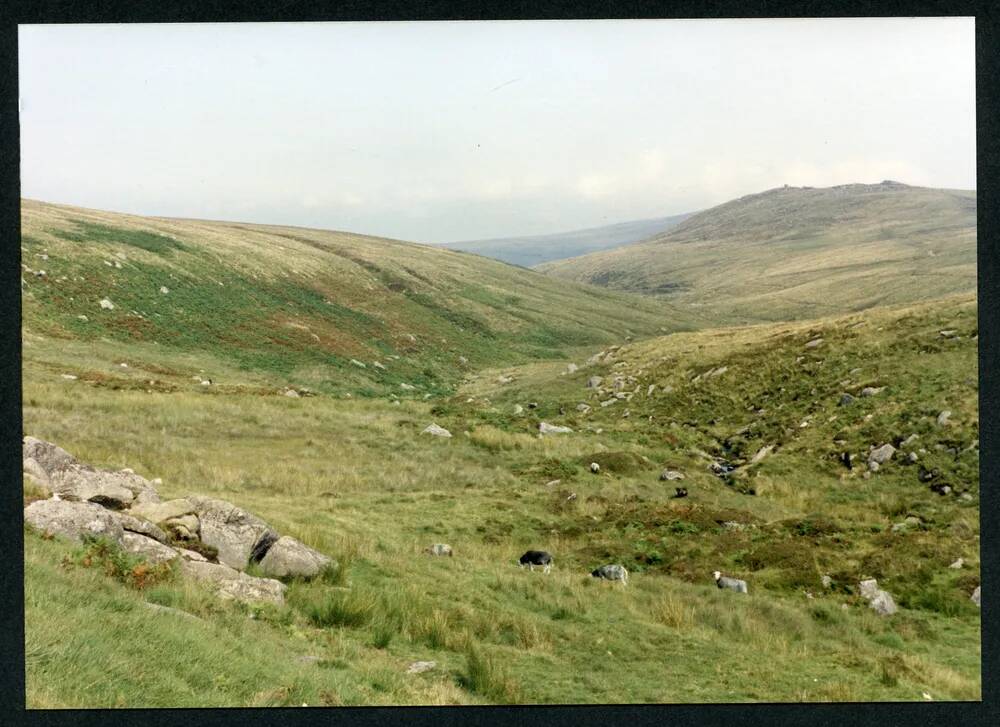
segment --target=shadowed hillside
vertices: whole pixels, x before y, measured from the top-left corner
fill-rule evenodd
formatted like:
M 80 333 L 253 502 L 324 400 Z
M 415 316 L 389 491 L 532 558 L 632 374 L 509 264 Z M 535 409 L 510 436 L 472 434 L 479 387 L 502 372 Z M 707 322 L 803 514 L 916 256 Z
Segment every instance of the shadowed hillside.
M 878 305 L 895 305 L 976 290 L 976 194 L 972 191 L 931 189 L 885 182 L 873 185 L 853 184 L 828 188 L 786 187 L 746 196 L 691 216 L 677 227 L 648 241 L 614 250 L 541 265 L 540 270 L 557 277 L 660 297 L 679 305 L 688 306 L 718 322 L 733 323 L 804 318 L 855 311 Z
M 142 217 L 24 201 L 22 211 L 22 281 L 25 337 L 43 336 L 86 343 L 91 358 L 122 343 L 135 344 L 136 358 L 156 364 L 176 356 L 209 354 L 235 371 L 190 370 L 179 359 L 167 367 L 187 374 L 175 378 L 160 370 L 159 385 L 178 385 L 199 372 L 223 385 L 273 373 L 287 381 L 327 391 L 374 393 L 390 389 L 415 396 L 449 389 L 467 370 L 494 363 L 564 357 L 571 348 L 676 330 L 685 318 L 665 304 L 566 282 L 483 258 L 402 242 L 329 231 L 224 222 Z M 75 375 L 122 379 L 121 386 L 145 386 L 152 368 L 130 383 L 130 371 L 86 368 L 82 359 Z
M 468 252 L 526 267 L 531 267 L 545 262 L 559 260 L 619 247 L 644 240 L 674 227 L 689 217 L 689 213 L 667 217 L 632 221 L 594 228 L 590 228 L 554 234 L 466 241 L 441 244 L 443 248 Z

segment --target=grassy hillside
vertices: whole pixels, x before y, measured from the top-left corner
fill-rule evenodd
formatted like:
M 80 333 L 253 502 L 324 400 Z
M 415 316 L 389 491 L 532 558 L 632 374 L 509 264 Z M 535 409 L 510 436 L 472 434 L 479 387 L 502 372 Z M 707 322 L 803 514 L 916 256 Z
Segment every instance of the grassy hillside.
M 65 372 L 118 386 L 189 387 L 198 372 L 224 386 L 248 385 L 262 376 L 327 392 L 381 394 L 408 383 L 412 396 L 451 390 L 464 371 L 492 363 L 561 358 L 575 348 L 678 329 L 685 318 L 664 304 L 561 281 L 484 258 L 395 241 L 334 232 L 285 227 L 141 217 L 24 201 L 22 207 L 22 282 L 25 334 L 79 344 L 85 355 Z M 120 370 L 117 352 L 133 353 L 132 370 Z M 203 355 L 213 360 L 210 368 L 188 365 Z
M 931 299 L 956 293 L 976 291 L 976 192 L 934 189 L 885 182 L 874 185 L 845 185 L 829 188 L 778 188 L 738 199 L 696 214 L 669 231 L 643 243 L 539 266 L 540 270 L 557 277 L 655 296 L 697 311 L 714 320 L 731 324 L 809 318 Z
M 530 267 L 541 263 L 583 255 L 597 251 L 616 248 L 643 240 L 670 229 L 688 218 L 690 213 L 666 217 L 632 221 L 594 228 L 544 235 L 466 241 L 443 244 L 439 247 L 469 252 L 521 266 Z
M 980 621 L 969 595 L 979 578 L 978 437 L 975 299 L 964 298 L 808 322 L 676 334 L 626 345 L 569 374 L 564 360 L 473 372 L 455 397 L 413 400 L 261 397 L 244 387 L 111 388 L 97 380 L 60 378 L 94 357 L 143 360 L 166 345 L 130 340 L 82 341 L 25 332 L 24 431 L 59 444 L 86 462 L 161 478 L 164 498 L 200 491 L 234 501 L 345 564 L 341 583 L 293 584 L 282 608 L 221 605 L 181 579 L 136 591 L 85 565 L 71 546 L 26 534 L 26 644 L 28 703 L 31 707 L 401 704 L 924 700 L 980 699 Z M 219 346 L 172 351 L 164 367 L 214 371 L 235 365 Z M 880 618 L 859 599 L 857 582 L 875 576 L 901 607 L 895 616 Z M 513 562 L 527 548 L 549 549 L 557 565 L 549 576 L 518 569 Z M 899 441 L 901 452 L 868 479 L 862 475 L 868 446 Z M 592 567 L 619 560 L 634 573 L 627 589 L 588 577 Z M 602 407 L 610 395 L 585 386 L 593 375 L 624 378 L 624 400 Z M 749 581 L 749 597 L 716 590 L 709 575 L 716 568 Z M 954 489 L 943 497 L 918 478 L 923 466 Z M 434 541 L 452 544 L 455 558 L 430 558 L 419 551 Z M 252 372 L 259 387 L 274 387 L 285 380 L 272 368 Z M 571 426 L 570 434 L 538 437 L 539 421 Z M 451 440 L 419 435 L 432 420 L 454 432 Z M 838 407 L 840 395 L 885 386 L 878 394 Z M 712 458 L 741 466 L 724 479 L 708 469 Z M 406 674 L 410 662 L 431 659 L 438 665 L 423 674 Z M 202 620 L 153 611 L 144 603 L 173 606 Z M 660 482 L 664 466 L 684 472 L 683 482 Z M 859 455 L 851 471 L 838 459 L 844 450 Z M 774 449 L 754 465 L 747 462 L 764 445 Z M 672 500 L 675 485 L 687 486 L 689 497 Z M 935 423 L 942 409 L 953 412 L 947 425 Z

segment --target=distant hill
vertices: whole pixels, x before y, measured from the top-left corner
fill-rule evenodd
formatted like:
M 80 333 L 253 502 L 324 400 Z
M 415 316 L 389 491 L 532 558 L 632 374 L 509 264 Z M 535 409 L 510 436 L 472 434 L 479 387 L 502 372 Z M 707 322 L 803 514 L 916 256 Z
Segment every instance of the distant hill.
M 631 221 L 605 226 L 544 235 L 476 240 L 442 244 L 440 247 L 473 253 L 524 267 L 531 267 L 542 263 L 619 247 L 641 241 L 670 229 L 690 217 L 691 212 L 674 216 Z
M 647 336 L 685 327 L 679 316 L 665 303 L 563 281 L 492 260 L 417 244 L 331 231 L 227 222 L 143 217 L 22 200 L 22 291 L 26 357 L 36 356 L 45 345 L 81 346 L 87 357 L 123 356 L 124 347 L 154 369 L 185 370 L 177 356 L 196 356 L 206 376 L 225 370 L 229 380 L 248 380 L 237 372 L 266 372 L 328 392 L 392 392 L 414 396 L 449 390 L 470 370 L 483 366 L 563 357 L 568 349 L 620 341 L 629 336 Z M 134 368 L 115 368 L 115 384 L 126 386 Z M 103 369 L 80 360 L 80 377 Z M 194 373 L 179 378 L 190 387 Z
M 746 196 L 693 215 L 672 229 L 640 244 L 541 265 L 538 269 L 556 277 L 660 297 L 694 309 L 718 323 L 736 323 L 804 318 L 855 311 L 883 304 L 903 304 L 976 290 L 976 195 L 975 191 L 922 188 L 889 181 L 878 184 L 850 184 L 828 188 L 784 187 Z

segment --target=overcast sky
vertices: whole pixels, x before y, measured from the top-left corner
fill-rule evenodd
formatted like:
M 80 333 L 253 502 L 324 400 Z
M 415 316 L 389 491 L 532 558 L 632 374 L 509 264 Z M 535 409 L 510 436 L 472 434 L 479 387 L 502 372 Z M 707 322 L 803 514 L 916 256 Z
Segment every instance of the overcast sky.
M 818 186 L 889 179 L 926 186 L 975 188 L 974 20 L 919 19 L 248 24 L 20 26 L 22 197 L 126 212 L 324 227 L 429 242 L 546 233 L 692 211 L 783 184 Z

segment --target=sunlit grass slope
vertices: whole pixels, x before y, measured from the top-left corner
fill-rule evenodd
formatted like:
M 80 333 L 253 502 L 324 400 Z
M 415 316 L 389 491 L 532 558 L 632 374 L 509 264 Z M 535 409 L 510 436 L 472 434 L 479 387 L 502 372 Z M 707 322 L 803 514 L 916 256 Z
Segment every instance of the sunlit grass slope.
M 872 185 L 854 184 L 828 188 L 795 187 L 779 188 L 741 198 L 695 214 L 676 227 L 648 241 L 613 250 L 542 264 L 536 268 L 554 276 L 657 297 L 695 310 L 714 321 L 732 323 L 800 319 L 862 310 L 873 306 L 906 304 L 976 290 L 976 192 L 936 189 L 886 182 Z
M 847 700 L 979 699 L 979 612 L 968 599 L 979 578 L 978 437 L 975 300 L 966 298 L 800 323 L 683 333 L 629 344 L 599 362 L 567 374 L 565 360 L 473 372 L 455 397 L 420 399 L 258 396 L 284 383 L 283 375 L 267 367 L 243 373 L 245 386 L 111 386 L 102 378 L 64 379 L 61 373 L 131 361 L 106 377 L 133 377 L 138 362 L 186 374 L 203 370 L 236 376 L 240 364 L 219 347 L 181 349 L 144 341 L 58 338 L 38 325 L 25 333 L 25 433 L 56 442 L 86 462 L 161 478 L 164 498 L 202 492 L 238 502 L 283 531 L 338 558 L 343 565 L 340 583 L 292 584 L 280 609 L 220 604 L 180 578 L 138 592 L 81 563 L 71 546 L 26 535 L 26 652 L 29 707 L 631 702 Z M 915 434 L 920 438 L 867 480 L 861 475 L 866 448 Z M 858 598 L 857 582 L 875 576 L 901 607 L 893 617 L 879 617 Z M 627 376 L 630 398 L 605 407 L 586 380 Z M 516 568 L 515 559 L 527 548 L 549 549 L 557 565 L 549 576 Z M 627 589 L 589 578 L 590 569 L 617 560 L 633 572 Z M 710 577 L 715 568 L 749 581 L 750 596 L 717 591 Z M 940 497 L 917 479 L 919 467 L 936 468 L 955 493 Z M 712 474 L 705 454 L 743 465 L 729 482 Z M 840 394 L 884 385 L 881 393 L 838 408 Z M 433 541 L 452 544 L 454 558 L 432 558 L 419 552 Z M 538 437 L 539 421 L 571 426 L 570 434 Z M 451 440 L 419 434 L 432 420 L 452 431 Z M 861 455 L 850 472 L 836 458 L 844 449 Z M 660 482 L 664 466 L 685 472 L 683 482 Z M 405 673 L 417 659 L 438 662 L 430 672 Z M 150 609 L 146 602 L 177 608 L 202 620 Z M 903 452 L 922 450 L 918 465 L 903 464 Z M 764 445 L 774 449 L 753 466 L 746 462 Z M 687 486 L 688 498 L 672 500 L 675 485 Z M 935 424 L 942 409 L 952 411 L 949 425 Z M 892 531 L 909 515 L 919 524 Z
M 25 332 L 63 340 L 128 347 L 151 360 L 207 355 L 240 375 L 203 372 L 216 383 L 233 384 L 260 374 L 327 392 L 382 393 L 408 383 L 412 396 L 450 390 L 465 370 L 496 362 L 512 363 L 564 357 L 571 349 L 685 328 L 685 318 L 665 304 L 562 281 L 484 258 L 425 246 L 344 233 L 286 227 L 142 217 L 24 201 L 22 207 L 22 284 Z M 173 387 L 190 378 L 154 370 L 139 375 Z M 105 372 L 77 367 L 74 374 L 95 377 Z

